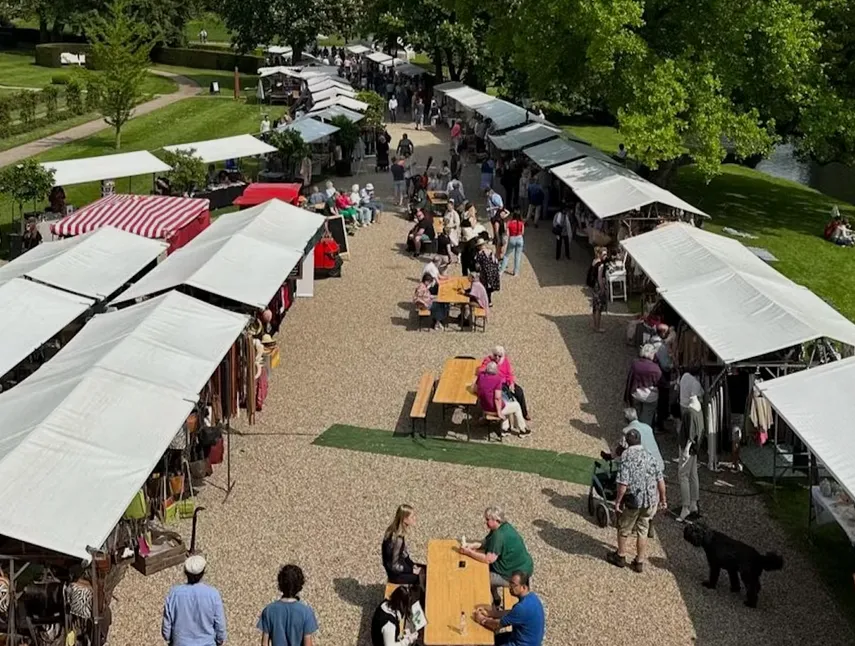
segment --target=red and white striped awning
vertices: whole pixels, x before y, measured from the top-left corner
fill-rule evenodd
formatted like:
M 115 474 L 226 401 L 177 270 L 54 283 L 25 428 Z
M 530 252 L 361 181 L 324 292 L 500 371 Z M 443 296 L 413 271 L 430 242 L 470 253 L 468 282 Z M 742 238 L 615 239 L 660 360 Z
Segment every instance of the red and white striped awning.
M 107 225 L 145 237 L 161 239 L 168 239 L 175 233 L 209 209 L 209 200 L 177 197 L 118 194 L 105 197 L 89 205 L 53 224 L 50 228 L 54 234 L 60 236 L 73 236 L 83 234 Z

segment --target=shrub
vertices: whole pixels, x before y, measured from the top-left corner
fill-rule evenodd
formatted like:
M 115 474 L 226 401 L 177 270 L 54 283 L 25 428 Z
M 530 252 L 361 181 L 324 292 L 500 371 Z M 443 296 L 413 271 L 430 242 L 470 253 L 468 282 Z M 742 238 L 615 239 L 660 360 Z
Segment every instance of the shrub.
M 219 50 L 192 48 L 175 48 L 161 47 L 152 51 L 152 60 L 161 64 L 201 69 L 211 69 L 231 71 L 237 66 L 242 73 L 256 75 L 259 67 L 265 65 L 262 57 L 247 55 L 239 55 L 230 50 Z
M 62 67 L 61 58 L 61 53 L 85 54 L 87 57 L 87 68 L 93 68 L 90 55 L 91 51 L 90 45 L 71 43 L 48 43 L 37 45 L 35 49 L 35 61 L 37 65 L 45 67 L 52 67 L 57 68 Z
M 15 95 L 18 109 L 19 119 L 24 128 L 28 129 L 33 126 L 36 118 L 36 111 L 39 101 L 39 97 L 37 92 L 27 90 L 23 90 Z
M 14 99 L 10 96 L 0 96 L 0 138 L 8 137 L 11 133 L 12 110 Z
M 71 78 L 66 88 L 66 108 L 74 115 L 81 115 L 84 113 L 84 109 L 80 82 L 77 79 Z
M 70 79 L 69 75 L 65 74 L 56 74 L 51 77 L 51 85 L 67 85 Z
M 42 90 L 41 97 L 46 107 L 46 114 L 48 122 L 53 122 L 57 120 L 58 105 L 59 89 L 54 85 L 48 85 Z
M 86 88 L 86 98 L 85 102 L 86 110 L 91 112 L 97 110 L 101 99 L 102 92 L 100 84 L 93 79 L 87 79 Z

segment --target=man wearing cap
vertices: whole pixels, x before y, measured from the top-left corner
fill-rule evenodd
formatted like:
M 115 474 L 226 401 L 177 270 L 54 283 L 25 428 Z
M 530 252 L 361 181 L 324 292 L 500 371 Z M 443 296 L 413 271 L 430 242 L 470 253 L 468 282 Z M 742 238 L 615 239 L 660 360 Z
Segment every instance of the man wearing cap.
M 370 209 L 372 217 L 372 222 L 377 222 L 379 213 L 382 211 L 382 204 L 375 200 L 374 187 L 372 183 L 367 183 L 360 192 L 361 205 Z
M 194 555 L 186 559 L 184 566 L 187 583 L 175 586 L 170 591 L 165 601 L 162 624 L 162 636 L 169 646 L 221 646 L 226 640 L 226 627 L 222 600 L 219 592 L 214 588 L 202 582 L 207 563 L 202 555 Z

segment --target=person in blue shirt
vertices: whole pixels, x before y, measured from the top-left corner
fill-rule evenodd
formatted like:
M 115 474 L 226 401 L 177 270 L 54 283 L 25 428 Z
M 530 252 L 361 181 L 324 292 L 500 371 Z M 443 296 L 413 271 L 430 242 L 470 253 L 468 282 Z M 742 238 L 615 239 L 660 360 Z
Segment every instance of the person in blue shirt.
M 220 646 L 226 641 L 226 628 L 223 603 L 219 592 L 214 588 L 202 582 L 207 564 L 205 558 L 200 555 L 193 555 L 186 560 L 184 566 L 187 583 L 173 587 L 165 600 L 162 624 L 162 637 L 169 646 Z
M 313 609 L 299 598 L 305 579 L 302 570 L 298 566 L 290 564 L 282 567 L 278 575 L 278 584 L 282 597 L 264 608 L 256 626 L 262 633 L 262 646 L 315 646 L 314 635 L 318 630 L 318 623 Z
M 530 590 L 530 576 L 524 572 L 514 571 L 509 580 L 509 590 L 512 596 L 518 598 L 518 602 L 510 610 L 502 611 L 481 607 L 476 610 L 475 621 L 486 628 L 495 632 L 509 626 L 513 628 L 511 632 L 496 635 L 496 644 L 507 646 L 542 646 L 545 629 L 545 618 L 543 606 L 538 596 Z

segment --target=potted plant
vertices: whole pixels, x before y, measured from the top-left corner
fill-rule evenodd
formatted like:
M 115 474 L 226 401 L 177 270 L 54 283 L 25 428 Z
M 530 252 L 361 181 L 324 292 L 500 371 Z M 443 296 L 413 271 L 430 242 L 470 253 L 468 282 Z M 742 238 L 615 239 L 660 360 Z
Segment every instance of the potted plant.
M 45 201 L 54 184 L 54 178 L 55 170 L 47 169 L 33 159 L 26 159 L 19 163 L 5 168 L 0 173 L 0 193 L 7 196 L 18 205 L 21 216 L 21 229 L 23 233 L 23 211 L 25 203 L 33 203 L 33 209 L 37 204 Z
M 353 152 L 361 134 L 360 127 L 355 123 L 351 122 L 346 116 L 341 115 L 331 118 L 330 123 L 340 129 L 332 135 L 334 145 L 341 150 L 336 152 L 335 158 L 336 162 L 336 172 L 338 176 L 348 176 L 352 174 L 352 169 L 351 171 Z
M 304 157 L 310 153 L 310 146 L 302 138 L 299 132 L 292 130 L 273 131 L 269 138 L 269 143 L 277 148 L 277 155 L 286 179 L 293 179 L 296 174 L 296 169 Z
M 206 185 L 206 167 L 201 158 L 195 155 L 196 150 L 191 148 L 172 151 L 164 151 L 164 162 L 173 168 L 167 175 L 170 185 L 170 190 L 173 194 L 182 195 L 189 195 Z

